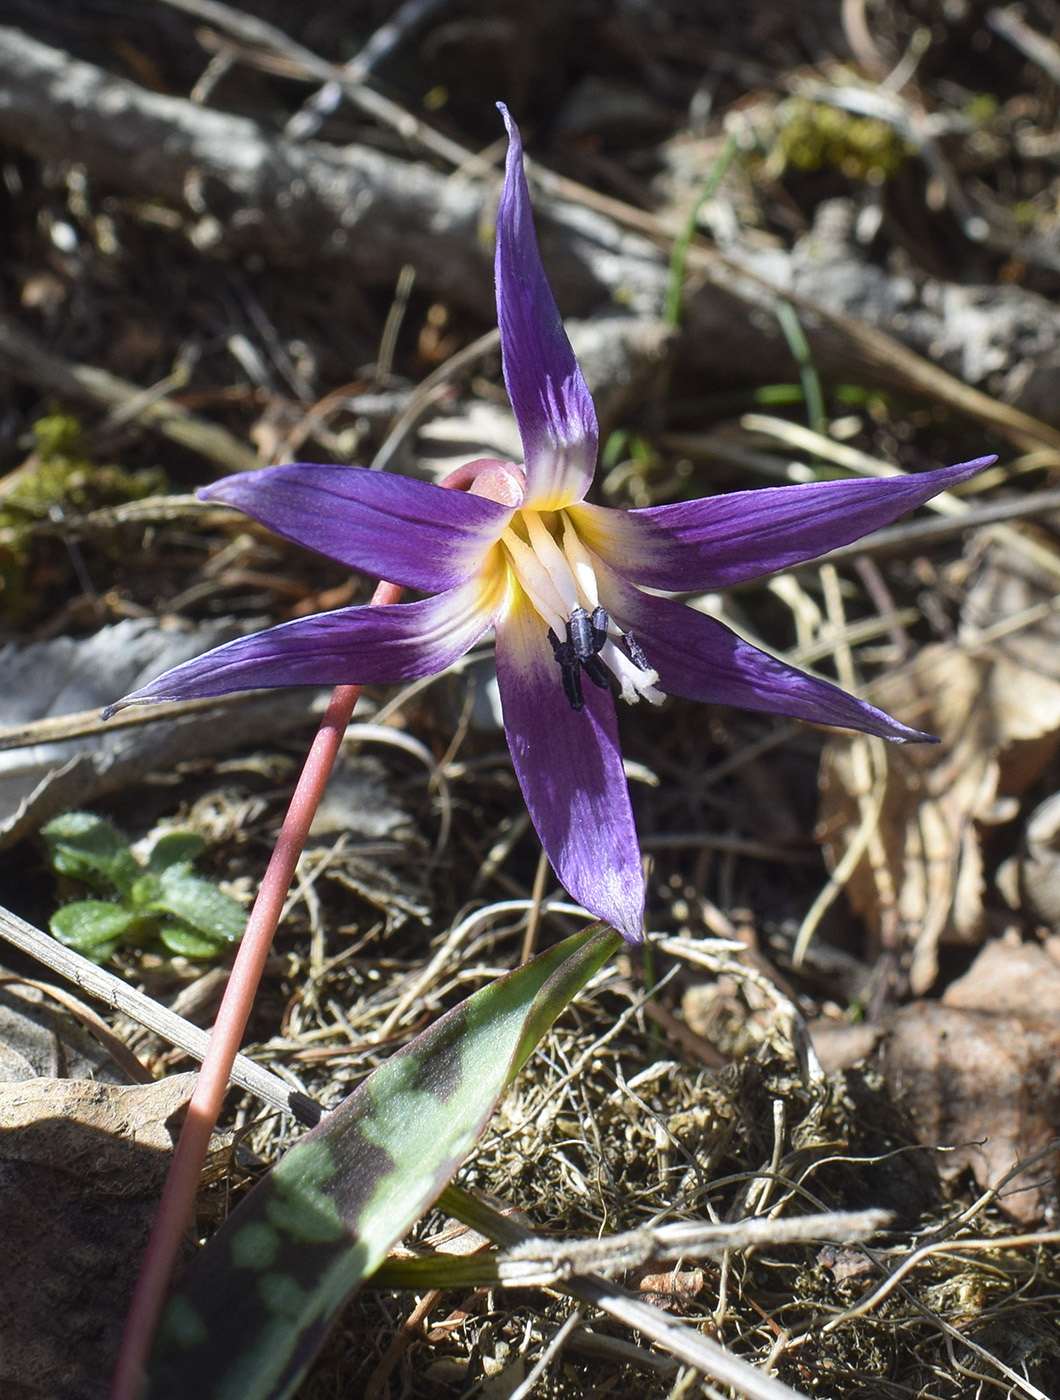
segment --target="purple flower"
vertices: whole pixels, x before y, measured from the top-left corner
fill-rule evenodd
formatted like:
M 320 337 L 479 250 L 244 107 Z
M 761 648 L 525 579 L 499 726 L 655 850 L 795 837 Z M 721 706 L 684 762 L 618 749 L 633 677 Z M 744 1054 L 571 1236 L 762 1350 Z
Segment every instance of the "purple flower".
M 497 671 L 507 739 L 528 809 L 560 881 L 575 898 L 634 942 L 640 939 L 645 892 L 639 850 L 618 740 L 615 700 L 659 702 L 666 693 L 856 729 L 899 741 L 929 739 L 823 680 L 812 678 L 754 648 L 713 618 L 649 590 L 680 592 L 715 589 L 794 565 L 861 537 L 975 474 L 991 457 L 907 478 L 849 480 L 756 490 L 641 510 L 617 511 L 585 502 L 597 458 L 597 417 L 543 270 L 535 237 L 518 129 L 502 106 L 510 142 L 497 223 L 496 288 L 505 381 L 524 447 L 524 466 L 483 459 L 456 473 L 459 490 L 347 466 L 299 464 L 229 476 L 200 495 L 237 506 L 275 532 L 352 567 L 433 596 L 392 606 L 347 608 L 304 618 L 229 643 L 168 672 L 118 703 L 122 705 L 284 685 L 404 682 L 445 669 L 495 627 Z

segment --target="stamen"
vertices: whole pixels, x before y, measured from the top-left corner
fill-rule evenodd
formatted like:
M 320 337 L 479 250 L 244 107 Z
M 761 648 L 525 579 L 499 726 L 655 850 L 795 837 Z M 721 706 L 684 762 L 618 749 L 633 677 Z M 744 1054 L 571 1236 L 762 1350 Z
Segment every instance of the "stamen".
M 579 660 L 585 661 L 596 654 L 600 648 L 594 645 L 594 637 L 593 624 L 587 612 L 582 607 L 574 607 L 568 623 L 568 633 L 570 641 Z
M 569 563 L 536 511 L 525 511 L 522 516 L 534 552 L 547 572 L 564 602 L 568 616 L 579 604 L 575 582 Z
M 557 590 L 553 577 L 545 568 L 535 551 L 510 528 L 502 535 L 501 542 L 507 550 L 518 580 L 535 608 L 545 621 L 558 633 L 565 631 L 570 610 Z
M 585 602 L 586 609 L 591 612 L 600 606 L 600 601 L 595 571 L 591 555 L 580 538 L 571 520 L 565 515 L 563 534 L 563 552 Z
M 662 703 L 663 695 L 656 685 L 659 678 L 630 632 L 624 632 L 601 605 L 594 561 L 570 520 L 563 516 L 562 549 L 536 510 L 526 510 L 520 513 L 528 541 L 510 527 L 501 538 L 517 581 L 547 626 L 547 637 L 560 670 L 565 695 L 575 712 L 584 709 L 582 674 L 600 689 L 609 689 L 608 671 L 617 678 L 621 699 L 632 704 L 642 698 L 653 704 Z
M 621 634 L 628 653 L 635 666 L 642 671 L 648 671 L 652 669 L 643 651 L 635 639 L 631 630 Z
M 578 714 L 584 707 L 584 697 L 582 689 L 579 668 L 579 660 L 570 641 L 561 642 L 552 628 L 548 628 L 547 638 L 552 648 L 555 660 L 560 666 L 563 686 L 566 697 L 572 709 Z
M 643 669 L 633 662 L 609 637 L 600 652 L 600 658 L 618 679 L 620 687 L 620 698 L 627 703 L 635 703 L 642 698 L 654 705 L 660 704 L 664 698 L 664 693 L 657 689 L 658 674 L 653 668 Z

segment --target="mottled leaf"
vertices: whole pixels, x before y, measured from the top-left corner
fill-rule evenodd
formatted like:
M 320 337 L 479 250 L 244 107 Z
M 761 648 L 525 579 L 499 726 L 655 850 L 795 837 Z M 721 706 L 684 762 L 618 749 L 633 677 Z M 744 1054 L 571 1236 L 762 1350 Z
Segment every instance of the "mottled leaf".
M 150 1362 L 146 1396 L 156 1400 L 281 1400 L 293 1391 L 348 1298 L 441 1192 L 473 1145 L 503 1091 L 547 1028 L 594 972 L 622 945 L 618 934 L 595 925 L 471 996 L 385 1063 L 315 1129 L 306 1135 L 256 1188 L 189 1268 L 167 1309 Z

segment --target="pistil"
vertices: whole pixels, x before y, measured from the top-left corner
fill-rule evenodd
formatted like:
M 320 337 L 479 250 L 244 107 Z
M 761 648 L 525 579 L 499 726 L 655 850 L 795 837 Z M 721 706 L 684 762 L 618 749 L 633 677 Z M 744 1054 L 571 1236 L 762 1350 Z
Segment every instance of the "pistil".
M 638 644 L 626 637 L 618 623 L 608 615 L 601 603 L 593 556 L 581 540 L 571 520 L 563 515 L 561 542 L 550 532 L 539 512 L 527 510 L 518 514 L 527 540 L 511 525 L 500 538 L 518 583 L 547 626 L 550 642 L 562 672 L 565 693 L 576 711 L 583 707 L 579 671 L 584 669 L 595 684 L 602 684 L 603 666 L 617 678 L 621 698 L 629 704 L 643 698 L 656 705 L 664 698 L 657 688 L 658 673 L 649 666 Z M 592 617 L 592 645 L 577 646 L 572 639 L 572 623 L 577 620 L 589 627 Z

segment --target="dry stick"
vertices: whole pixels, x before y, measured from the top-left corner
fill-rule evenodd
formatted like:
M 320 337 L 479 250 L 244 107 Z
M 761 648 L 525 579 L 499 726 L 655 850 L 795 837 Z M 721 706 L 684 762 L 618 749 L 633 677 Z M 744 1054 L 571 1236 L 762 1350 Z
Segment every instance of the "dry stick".
M 112 1400 L 135 1400 L 140 1392 L 150 1347 L 162 1312 L 169 1280 L 197 1191 L 210 1140 L 227 1089 L 230 1074 L 305 840 L 362 686 L 340 686 L 335 689 L 304 766 L 241 941 L 174 1154 L 126 1322 L 112 1393 Z M 380 583 L 371 599 L 374 606 L 397 603 L 403 590 L 390 583 Z
M 52 354 L 8 316 L 0 320 L 0 363 L 18 381 L 30 383 L 45 392 L 53 392 L 81 399 L 129 416 L 180 445 L 207 458 L 227 472 L 254 469 L 260 465 L 259 457 L 220 426 L 202 419 L 163 395 L 155 395 L 96 366 L 82 365 Z
M 202 1029 L 70 948 L 66 948 L 54 938 L 0 907 L 0 937 L 76 985 L 83 991 L 145 1027 L 200 1061 L 204 1058 L 209 1044 L 209 1035 Z M 312 1125 L 320 1114 L 311 1100 L 260 1065 L 240 1054 L 235 1057 L 231 1079 L 280 1112 L 292 1113 Z
M 402 163 L 355 145 L 340 152 L 269 138 L 256 123 L 149 92 L 0 25 L 0 127 L 6 137 L 35 154 L 83 161 L 97 178 L 168 199 L 183 209 L 195 181 L 207 179 L 225 194 L 216 207 L 236 210 L 231 216 L 205 212 L 211 228 L 271 256 L 304 260 L 306 247 L 341 254 L 355 271 L 375 281 L 392 279 L 403 262 L 415 261 L 423 285 L 485 315 L 485 256 L 475 235 L 487 195 L 464 179 L 444 179 L 425 167 Z M 830 363 L 846 365 L 853 354 L 883 379 L 933 397 L 1023 446 L 1060 450 L 1060 430 L 963 383 L 892 336 L 808 301 L 720 253 L 696 237 L 687 249 L 686 272 L 702 274 L 723 295 L 751 307 L 772 307 L 781 293 L 814 326 L 833 335 Z M 642 299 L 662 301 L 665 272 L 647 246 L 626 248 L 613 234 L 629 232 L 669 249 L 681 230 L 676 224 L 531 164 L 539 185 L 558 202 L 551 212 L 555 240 L 553 273 L 564 299 L 588 313 L 593 296 L 616 295 L 627 284 L 642 288 Z M 262 22 L 213 0 L 166 1 L 295 62 L 314 80 L 342 82 L 342 72 Z M 367 87 L 346 84 L 342 90 L 381 121 L 461 171 L 483 167 L 470 152 Z M 570 234 L 585 209 L 612 222 L 586 238 Z M 415 242 L 407 231 L 429 222 L 436 236 Z M 815 331 L 815 352 L 827 348 Z
M 849 350 L 860 352 L 881 377 L 894 384 L 929 395 L 990 428 L 1028 451 L 1044 447 L 1060 450 L 1060 430 L 961 381 L 891 335 L 862 322 L 848 313 L 833 311 L 791 291 L 782 290 L 764 276 L 725 255 L 697 235 L 687 249 L 686 269 L 701 272 L 713 286 L 740 297 L 750 305 L 760 304 L 760 299 L 739 292 L 739 282 L 770 299 L 781 295 L 811 321 L 833 328 L 846 342 Z M 670 221 L 595 191 L 530 160 L 529 167 L 539 186 L 557 199 L 581 205 L 655 241 L 672 241 L 680 232 Z

